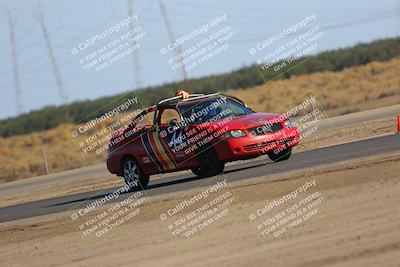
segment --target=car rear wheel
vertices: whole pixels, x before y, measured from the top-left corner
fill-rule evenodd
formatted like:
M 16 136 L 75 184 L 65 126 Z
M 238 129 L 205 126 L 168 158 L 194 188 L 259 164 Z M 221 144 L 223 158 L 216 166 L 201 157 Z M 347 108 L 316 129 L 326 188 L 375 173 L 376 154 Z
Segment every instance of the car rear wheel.
M 133 157 L 125 157 L 122 163 L 123 175 L 125 183 L 130 187 L 131 191 L 134 191 L 146 188 L 149 182 L 149 176 L 143 174 L 139 166 Z
M 195 174 L 197 176 L 202 176 L 202 172 L 200 168 L 192 168 L 191 170 L 193 174 Z
M 277 162 L 289 159 L 291 155 L 292 151 L 292 148 L 287 148 L 283 150 L 278 152 L 279 153 L 275 153 L 275 150 L 271 151 L 268 152 L 268 155 L 271 160 L 275 162 Z
M 207 177 L 217 175 L 223 172 L 224 168 L 224 162 L 220 161 L 218 157 L 213 148 L 208 148 L 208 149 L 202 152 L 198 155 L 199 166 L 200 167 L 191 169 L 194 174 L 200 177 Z

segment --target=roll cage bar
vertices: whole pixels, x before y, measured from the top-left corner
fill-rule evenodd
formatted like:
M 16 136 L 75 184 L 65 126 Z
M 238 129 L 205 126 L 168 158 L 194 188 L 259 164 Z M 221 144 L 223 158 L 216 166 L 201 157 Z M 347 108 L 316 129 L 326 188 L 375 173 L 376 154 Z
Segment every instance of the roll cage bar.
M 211 94 L 190 94 L 188 99 L 182 99 L 182 96 L 177 96 L 169 98 L 159 101 L 157 105 L 156 106 L 156 110 L 162 104 L 166 104 L 171 102 L 188 101 L 195 100 L 203 98 L 205 98 L 213 96 L 223 96 L 227 98 L 231 99 L 246 107 L 248 106 L 241 100 L 236 97 L 227 95 L 222 93 L 215 93 Z
M 236 97 L 220 93 L 214 93 L 212 94 L 191 94 L 190 93 L 189 98 L 185 99 L 184 100 L 182 96 L 177 96 L 161 100 L 156 105 L 148 107 L 139 114 L 133 119 L 132 123 L 140 116 L 142 116 L 150 112 L 154 111 L 153 122 L 153 126 L 157 125 L 156 124 L 157 117 L 158 115 L 159 107 L 163 105 L 176 103 L 177 105 L 181 100 L 182 102 L 187 101 L 196 100 L 204 98 L 206 98 L 214 96 L 222 96 L 232 100 L 238 103 L 243 106 L 248 107 L 243 101 Z M 136 125 L 136 122 L 135 124 L 132 125 Z

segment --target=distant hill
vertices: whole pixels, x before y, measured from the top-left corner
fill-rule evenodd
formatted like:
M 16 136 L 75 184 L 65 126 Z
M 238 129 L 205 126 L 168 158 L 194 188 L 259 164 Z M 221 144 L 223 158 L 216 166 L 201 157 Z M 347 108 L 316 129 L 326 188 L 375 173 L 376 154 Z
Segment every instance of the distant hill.
M 385 61 L 400 55 L 400 38 L 391 38 L 358 45 L 352 47 L 323 52 L 315 56 L 306 57 L 298 59 L 298 62 L 304 62 L 295 68 L 282 70 L 275 72 L 272 66 L 266 70 L 262 70 L 256 65 L 245 67 L 229 73 L 209 76 L 197 79 L 192 79 L 187 82 L 191 93 L 211 93 L 219 91 L 242 89 L 263 84 L 268 80 L 285 79 L 303 74 L 325 71 L 339 71 L 345 68 L 358 65 L 363 65 L 373 61 Z M 70 123 L 85 122 L 104 113 L 110 109 L 110 103 L 118 99 L 118 103 L 126 99 L 138 96 L 144 106 L 156 103 L 159 100 L 171 96 L 179 88 L 186 88 L 186 86 L 179 82 L 165 84 L 141 89 L 123 94 L 100 98 L 96 100 L 89 100 L 76 102 L 62 106 L 51 106 L 12 118 L 0 120 L 0 136 L 5 137 L 30 133 L 50 129 L 56 127 L 62 123 Z M 259 74 L 262 72 L 263 77 Z

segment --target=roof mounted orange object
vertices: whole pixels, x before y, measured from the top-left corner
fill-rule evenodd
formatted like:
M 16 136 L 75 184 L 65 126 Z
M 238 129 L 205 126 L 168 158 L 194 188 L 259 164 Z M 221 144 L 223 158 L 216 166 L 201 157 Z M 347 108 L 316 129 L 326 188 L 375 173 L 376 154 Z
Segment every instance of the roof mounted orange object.
M 183 100 L 184 99 L 188 99 L 189 97 L 189 93 L 183 90 L 178 90 L 175 94 L 175 96 L 181 96 Z

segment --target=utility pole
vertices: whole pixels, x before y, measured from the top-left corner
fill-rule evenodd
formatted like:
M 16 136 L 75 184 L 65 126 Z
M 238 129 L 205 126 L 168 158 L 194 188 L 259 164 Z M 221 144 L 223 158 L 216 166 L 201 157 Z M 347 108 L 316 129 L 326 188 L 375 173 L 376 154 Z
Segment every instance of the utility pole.
M 54 54 L 49 35 L 47 27 L 45 22 L 43 13 L 40 5 L 39 7 L 39 20 L 44 36 L 48 50 L 49 55 L 51 63 L 59 90 L 60 97 L 63 104 L 67 104 L 68 98 L 59 70 Z
M 171 44 L 175 42 L 175 37 L 170 24 L 165 7 L 162 0 L 159 0 L 159 2 L 161 10 L 164 20 L 167 30 Z M 182 46 L 179 44 L 177 44 L 177 50 L 176 54 L 178 57 L 180 61 L 180 65 L 182 70 L 182 73 L 184 81 L 187 81 L 187 76 L 186 67 L 184 62 L 183 51 Z
M 46 174 L 49 174 L 48 167 L 47 159 L 46 156 L 44 148 L 42 146 L 41 150 L 42 156 L 44 162 L 44 166 Z
M 142 76 L 140 67 L 140 63 L 139 59 L 138 50 L 135 50 L 133 53 L 133 59 L 135 72 L 136 86 L 137 88 L 141 88 L 142 86 Z M 133 15 L 132 0 L 128 0 L 128 13 L 129 17 L 132 17 Z M 137 25 L 136 20 L 134 24 L 133 22 L 131 25 L 131 29 L 133 33 L 133 31 Z M 137 44 L 135 38 L 132 44 L 132 45 L 134 48 Z
M 23 112 L 22 101 L 22 94 L 20 86 L 19 73 L 18 62 L 17 51 L 15 35 L 15 31 L 16 19 L 12 17 L 9 11 L 7 13 L 10 32 L 10 37 L 12 52 L 13 69 L 14 75 L 14 81 L 16 100 L 16 106 L 17 114 L 19 115 Z

